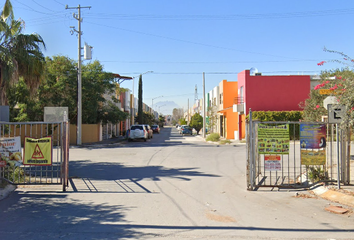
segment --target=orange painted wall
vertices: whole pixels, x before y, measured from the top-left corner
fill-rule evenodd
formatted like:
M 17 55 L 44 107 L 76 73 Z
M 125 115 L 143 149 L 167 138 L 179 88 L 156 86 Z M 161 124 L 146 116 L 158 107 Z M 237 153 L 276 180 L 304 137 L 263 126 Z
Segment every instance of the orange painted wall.
M 223 84 L 218 85 L 223 87 L 223 109 L 224 117 L 228 120 L 225 120 L 226 124 L 225 127 L 226 139 L 235 139 L 234 132 L 234 131 L 238 131 L 239 127 L 238 125 L 239 121 L 239 117 L 237 112 L 233 112 L 233 108 L 234 98 L 238 97 L 238 83 L 234 81 L 230 82 L 226 81 L 228 80 L 223 80 Z
M 224 116 L 226 119 L 226 127 L 225 131 L 226 135 L 226 139 L 235 139 L 234 132 L 234 131 L 238 131 L 238 121 L 239 119 L 238 114 L 237 112 L 233 112 L 233 108 L 225 110 L 224 115 Z

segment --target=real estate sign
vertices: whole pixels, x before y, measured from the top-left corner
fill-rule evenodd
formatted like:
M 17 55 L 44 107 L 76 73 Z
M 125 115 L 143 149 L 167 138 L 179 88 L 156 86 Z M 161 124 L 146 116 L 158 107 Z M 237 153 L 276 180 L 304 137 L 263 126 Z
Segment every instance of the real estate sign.
M 289 125 L 287 124 L 276 125 L 266 124 L 258 124 L 258 152 L 261 154 L 289 154 L 289 144 L 290 140 L 289 131 Z
M 324 165 L 326 161 L 326 136 L 327 128 L 325 124 L 300 124 L 300 137 L 301 159 L 301 165 Z
M 16 165 L 14 166 L 18 166 L 22 164 L 22 156 L 21 151 L 22 153 L 21 146 L 21 137 L 18 136 L 16 137 L 0 138 L 0 166 L 4 167 L 8 164 L 11 166 Z

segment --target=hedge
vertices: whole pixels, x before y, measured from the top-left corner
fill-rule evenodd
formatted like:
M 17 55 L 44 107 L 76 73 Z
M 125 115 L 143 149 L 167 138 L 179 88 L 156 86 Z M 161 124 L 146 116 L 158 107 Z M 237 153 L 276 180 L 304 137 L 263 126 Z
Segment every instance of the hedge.
M 298 121 L 303 119 L 303 112 L 301 111 L 255 111 L 253 112 L 252 113 L 252 118 L 253 120 L 266 121 L 293 121 L 298 122 Z M 289 124 L 290 139 L 294 139 L 294 126 L 295 128 L 295 139 L 299 139 L 299 132 L 300 132 L 299 128 L 300 124 Z M 247 119 L 249 119 L 249 115 L 247 115 Z

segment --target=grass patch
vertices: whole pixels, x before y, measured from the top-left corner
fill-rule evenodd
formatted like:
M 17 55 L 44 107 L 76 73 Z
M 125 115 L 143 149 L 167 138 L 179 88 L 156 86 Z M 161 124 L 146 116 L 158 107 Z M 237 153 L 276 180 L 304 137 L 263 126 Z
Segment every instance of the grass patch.
M 231 141 L 229 140 L 220 140 L 220 144 L 223 145 L 227 144 L 231 144 Z
M 209 134 L 206 138 L 206 141 L 218 142 L 220 139 L 220 135 L 217 133 L 213 133 Z

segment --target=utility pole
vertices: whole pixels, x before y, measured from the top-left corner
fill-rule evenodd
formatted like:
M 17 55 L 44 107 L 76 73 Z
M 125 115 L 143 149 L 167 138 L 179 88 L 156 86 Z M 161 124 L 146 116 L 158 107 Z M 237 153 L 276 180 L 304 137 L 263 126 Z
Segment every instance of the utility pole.
M 82 58 L 81 51 L 81 37 L 82 33 L 81 28 L 81 24 L 82 20 L 81 15 L 81 9 L 84 8 L 91 8 L 91 6 L 85 7 L 81 7 L 79 4 L 78 7 L 69 7 L 66 4 L 65 9 L 78 9 L 78 14 L 73 13 L 73 17 L 77 20 L 78 20 L 78 30 L 71 26 L 72 30 L 71 32 L 75 31 L 78 35 L 78 97 L 77 118 L 77 145 L 81 145 L 82 143 L 82 90 L 81 71 L 81 56 Z
M 188 97 L 188 102 L 187 115 L 187 125 L 189 122 L 189 117 L 190 119 L 189 110 L 189 99 Z
M 203 138 L 207 137 L 206 136 L 206 106 L 204 105 L 206 105 L 205 101 L 206 103 L 205 98 L 205 74 L 203 71 L 203 99 L 202 97 L 203 101 L 202 103 L 203 105 Z

